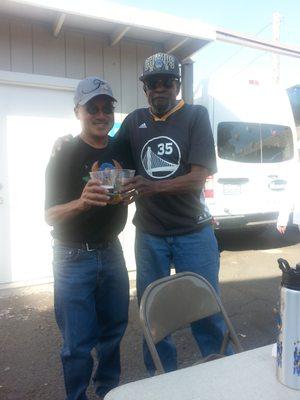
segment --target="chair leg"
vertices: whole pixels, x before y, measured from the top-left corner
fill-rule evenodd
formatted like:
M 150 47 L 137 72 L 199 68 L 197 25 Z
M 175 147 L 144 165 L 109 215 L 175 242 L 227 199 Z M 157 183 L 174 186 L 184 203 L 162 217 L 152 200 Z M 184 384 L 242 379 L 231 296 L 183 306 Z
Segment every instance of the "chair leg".
M 230 333 L 228 329 L 227 331 L 224 335 L 224 336 L 221 347 L 220 352 L 220 354 L 224 355 L 224 354 L 226 350 L 226 348 L 228 344 L 230 336 Z

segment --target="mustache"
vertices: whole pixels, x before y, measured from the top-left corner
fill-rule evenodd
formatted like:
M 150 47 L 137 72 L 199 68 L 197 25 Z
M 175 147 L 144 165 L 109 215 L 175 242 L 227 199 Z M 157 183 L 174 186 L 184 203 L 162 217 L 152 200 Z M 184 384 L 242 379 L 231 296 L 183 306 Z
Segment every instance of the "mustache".
M 104 123 L 102 124 L 107 123 L 108 123 L 106 120 L 102 119 L 96 119 L 92 122 L 95 123 Z
M 168 99 L 168 96 L 160 95 L 156 95 L 158 96 L 154 96 L 153 95 L 152 100 L 161 99 Z

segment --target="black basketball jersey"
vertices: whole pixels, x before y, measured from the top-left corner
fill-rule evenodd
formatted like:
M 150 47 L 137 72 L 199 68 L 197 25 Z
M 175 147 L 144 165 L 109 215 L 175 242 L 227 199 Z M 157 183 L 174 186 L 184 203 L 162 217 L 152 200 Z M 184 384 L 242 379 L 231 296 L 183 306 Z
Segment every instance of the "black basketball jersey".
M 153 116 L 148 108 L 138 109 L 127 116 L 122 125 L 115 140 L 131 148 L 137 174 L 151 180 L 157 180 L 172 179 L 189 173 L 192 165 L 199 165 L 205 167 L 213 174 L 216 170 L 216 160 L 214 142 L 207 111 L 203 106 L 188 105 L 181 101 L 175 108 L 164 117 L 159 119 Z M 186 193 L 174 194 L 159 194 L 137 198 L 136 204 L 137 208 L 134 220 L 135 225 L 145 232 L 158 235 L 176 235 L 191 232 L 201 228 L 211 218 L 200 198 L 201 191 L 197 189 Z

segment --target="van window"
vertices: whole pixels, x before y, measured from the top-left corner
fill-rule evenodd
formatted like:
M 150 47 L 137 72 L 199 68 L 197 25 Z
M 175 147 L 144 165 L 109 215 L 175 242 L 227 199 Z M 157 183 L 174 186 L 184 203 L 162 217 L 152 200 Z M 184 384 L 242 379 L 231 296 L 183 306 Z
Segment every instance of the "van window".
M 293 113 L 296 125 L 297 126 L 299 126 L 300 124 L 300 85 L 296 85 L 288 89 L 287 90 Z
M 220 122 L 218 126 L 217 140 L 218 156 L 223 159 L 240 162 L 249 163 L 272 163 L 284 161 L 292 159 L 294 154 L 293 147 L 293 137 L 290 127 L 278 125 L 237 122 Z

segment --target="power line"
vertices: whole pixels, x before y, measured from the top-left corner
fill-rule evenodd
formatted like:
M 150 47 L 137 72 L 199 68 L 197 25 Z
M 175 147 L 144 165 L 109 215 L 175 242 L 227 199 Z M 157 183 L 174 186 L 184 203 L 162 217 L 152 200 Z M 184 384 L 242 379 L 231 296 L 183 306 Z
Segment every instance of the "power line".
M 238 75 L 246 69 L 260 58 L 266 55 L 268 53 L 266 52 L 262 52 L 264 53 L 260 54 L 252 60 L 236 73 L 231 77 L 233 78 Z
M 244 46 L 240 46 L 240 48 L 236 51 L 234 53 L 215 69 L 210 73 L 210 75 L 216 72 L 217 71 L 224 65 L 233 58 L 239 53 L 246 48 Z M 268 53 L 267 52 L 263 52 L 265 53 L 261 54 L 255 58 L 249 63 L 246 65 L 238 72 L 234 75 L 232 76 L 235 76 L 242 72 L 245 69 L 252 64 L 257 60 L 263 56 L 264 56 Z M 254 36 L 255 37 L 259 35 L 273 24 L 273 20 L 272 22 L 270 22 L 261 28 Z M 201 86 L 201 80 L 194 91 L 194 93 L 197 93 Z
M 239 53 L 246 48 L 242 47 L 244 46 L 240 46 L 240 48 L 236 51 L 223 62 L 215 69 L 214 69 L 212 73 L 216 72 L 217 71 L 224 65 Z M 272 25 L 272 22 L 270 22 L 266 25 L 255 34 L 254 37 L 258 36 L 261 33 L 266 29 Z

